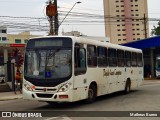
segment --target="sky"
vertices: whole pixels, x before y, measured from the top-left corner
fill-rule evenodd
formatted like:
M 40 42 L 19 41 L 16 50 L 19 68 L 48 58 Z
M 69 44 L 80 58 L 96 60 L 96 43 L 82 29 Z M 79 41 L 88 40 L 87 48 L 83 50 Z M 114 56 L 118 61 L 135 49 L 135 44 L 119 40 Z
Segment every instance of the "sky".
M 58 11 L 60 12 L 59 17 L 59 22 L 61 22 L 67 13 L 77 1 L 81 1 L 81 3 L 75 5 L 71 12 L 73 12 L 68 15 L 62 24 L 59 28 L 59 33 L 60 35 L 62 31 L 67 32 L 74 30 L 72 31 L 78 31 L 85 35 L 92 36 L 105 36 L 105 30 L 103 21 L 102 17 L 104 13 L 103 8 L 103 0 L 57 0 L 58 6 Z M 0 0 L 0 26 L 4 25 L 5 21 L 13 20 L 14 21 L 18 21 L 22 22 L 22 21 L 26 22 L 27 24 L 31 24 L 46 25 L 48 29 L 48 23 L 47 18 L 45 14 L 46 2 L 48 0 Z M 160 6 L 160 0 L 148 0 L 148 6 L 149 18 L 156 18 L 160 19 L 160 9 L 159 4 Z M 16 18 L 3 18 L 4 16 L 19 17 L 27 17 L 46 18 L 44 19 L 36 19 L 35 21 L 31 20 L 25 21 L 26 19 L 27 18 L 22 19 Z M 41 32 L 40 28 L 39 31 L 32 32 L 32 34 L 46 34 L 46 32 Z M 152 26 L 157 24 L 157 22 L 149 22 L 150 28 L 151 30 Z M 14 29 L 8 30 L 9 33 L 16 32 L 18 32 Z M 79 17 L 75 15 L 79 13 L 82 13 Z M 91 17 L 84 17 L 81 15 L 89 16 Z M 93 16 L 97 16 L 99 18 L 94 18 Z M 97 20 L 99 21 L 95 23 L 92 21 L 97 21 Z M 14 26 L 13 23 L 12 26 Z M 81 22 L 76 22 L 79 21 Z M 95 24 L 97 25 L 92 25 Z

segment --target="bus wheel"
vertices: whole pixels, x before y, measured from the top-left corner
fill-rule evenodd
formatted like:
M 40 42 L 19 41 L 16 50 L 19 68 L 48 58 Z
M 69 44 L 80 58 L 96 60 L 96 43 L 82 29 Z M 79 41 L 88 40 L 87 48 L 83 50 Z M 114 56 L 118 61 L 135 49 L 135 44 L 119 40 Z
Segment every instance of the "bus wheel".
M 91 84 L 88 91 L 88 98 L 86 99 L 86 103 L 93 103 L 91 102 L 95 101 L 97 94 L 97 89 L 95 85 Z
M 130 90 L 131 85 L 129 80 L 127 80 L 126 83 L 124 93 L 127 94 L 131 91 Z

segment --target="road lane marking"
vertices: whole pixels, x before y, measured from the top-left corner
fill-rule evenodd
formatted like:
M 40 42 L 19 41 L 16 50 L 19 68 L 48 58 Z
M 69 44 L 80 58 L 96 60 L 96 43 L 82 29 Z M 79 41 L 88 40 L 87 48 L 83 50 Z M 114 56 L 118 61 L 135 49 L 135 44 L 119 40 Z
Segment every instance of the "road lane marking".
M 71 119 L 65 115 L 61 115 L 63 116 L 53 117 L 45 119 L 43 120 L 73 120 Z

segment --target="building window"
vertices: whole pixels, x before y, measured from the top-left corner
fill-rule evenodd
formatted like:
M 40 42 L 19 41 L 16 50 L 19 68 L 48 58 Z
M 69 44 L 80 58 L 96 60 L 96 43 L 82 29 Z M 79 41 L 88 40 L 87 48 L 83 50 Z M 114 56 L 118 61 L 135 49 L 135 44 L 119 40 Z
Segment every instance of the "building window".
M 28 42 L 27 38 L 25 41 L 24 39 L 24 43 L 27 43 Z
M 21 39 L 15 39 L 15 43 L 21 43 Z
M 121 41 L 121 39 L 118 39 L 118 41 Z
M 6 30 L 2 30 L 2 33 L 6 33 L 8 31 Z
M 2 37 L 2 41 L 6 41 L 8 39 L 6 37 Z

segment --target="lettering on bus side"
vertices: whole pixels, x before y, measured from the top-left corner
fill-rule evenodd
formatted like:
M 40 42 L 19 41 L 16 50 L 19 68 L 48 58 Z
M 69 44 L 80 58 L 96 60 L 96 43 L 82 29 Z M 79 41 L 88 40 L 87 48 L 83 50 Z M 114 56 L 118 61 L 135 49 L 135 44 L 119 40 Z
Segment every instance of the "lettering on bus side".
M 103 76 L 107 76 L 105 77 L 112 75 L 122 75 L 122 72 L 120 71 L 115 71 L 117 70 L 111 71 L 111 69 L 109 70 L 110 69 L 106 70 L 104 68 L 103 72 Z

